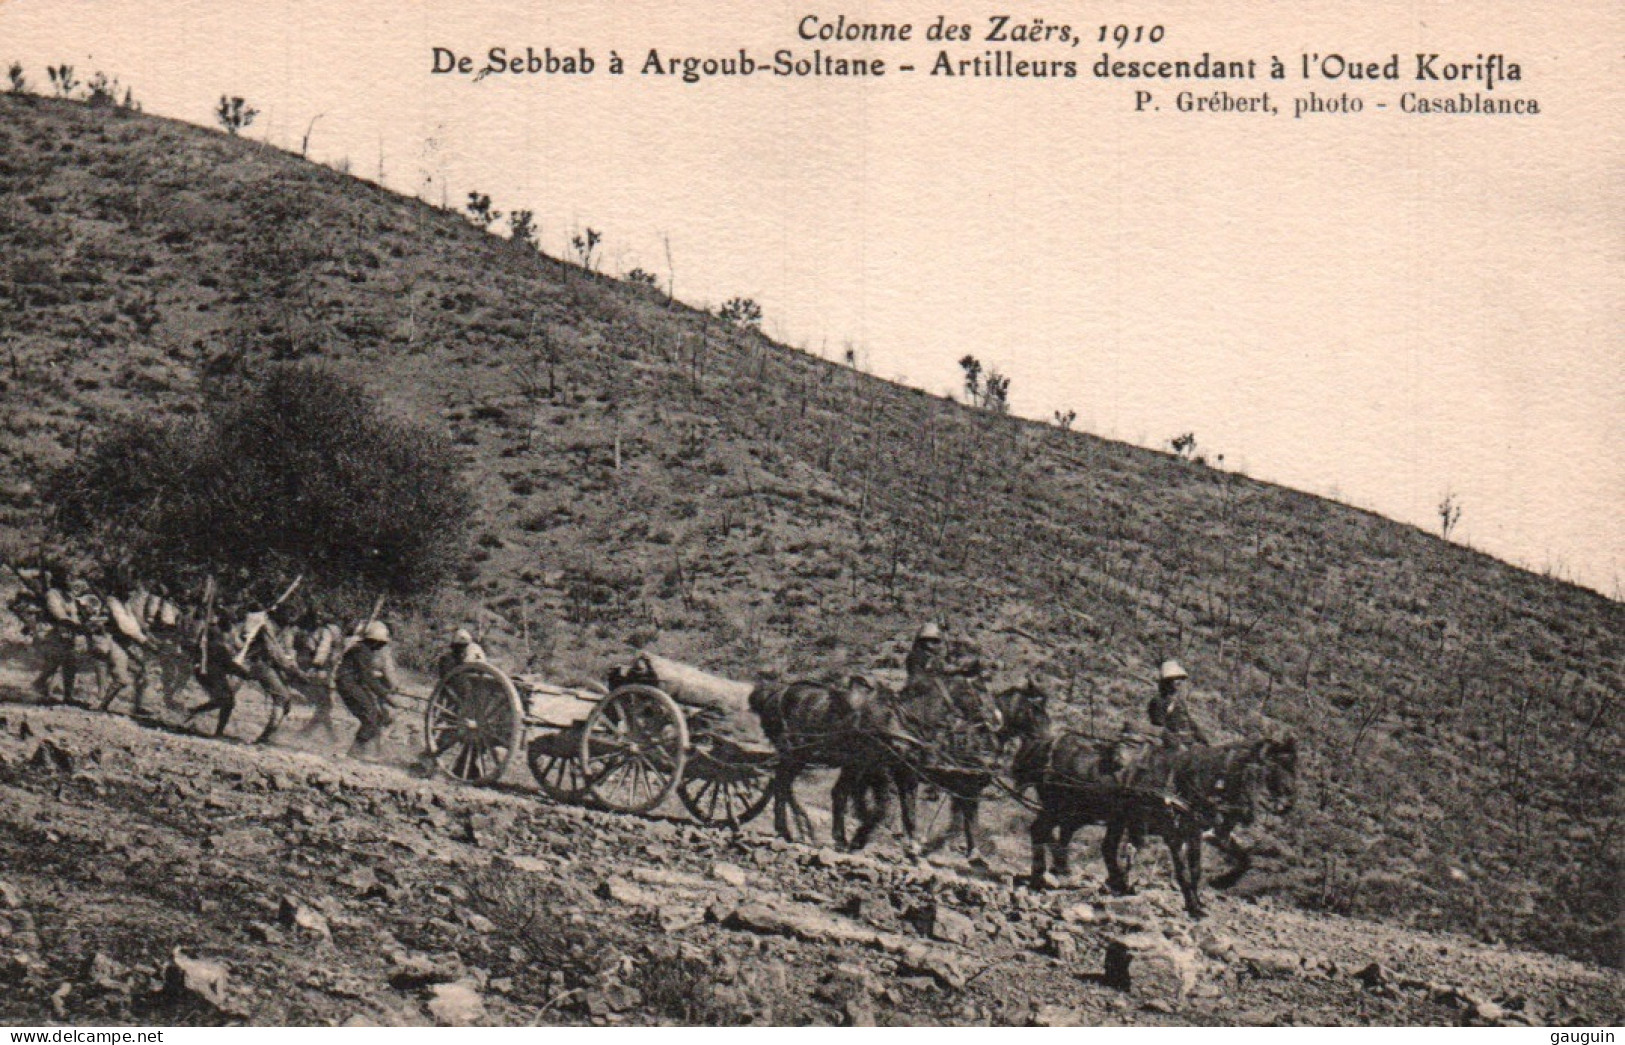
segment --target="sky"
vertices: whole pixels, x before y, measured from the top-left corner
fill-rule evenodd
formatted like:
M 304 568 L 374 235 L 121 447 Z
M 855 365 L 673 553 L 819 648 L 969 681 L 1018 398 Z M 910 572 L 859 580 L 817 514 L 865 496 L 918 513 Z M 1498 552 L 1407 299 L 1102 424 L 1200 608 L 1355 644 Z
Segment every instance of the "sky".
M 1622 394 L 1622 131 L 1619 53 L 1625 7 L 1588 0 L 1551 15 L 1528 4 L 1427 2 L 1122 5 L 1114 14 L 1130 25 L 1163 25 L 1158 44 L 1098 44 L 1099 8 L 1043 2 L 1020 13 L 1074 29 L 1079 45 L 983 42 L 998 5 L 951 2 L 496 2 L 0 0 L 0 64 L 20 61 L 38 90 L 51 63 L 118 76 L 147 111 L 207 125 L 221 94 L 242 95 L 261 111 L 246 135 L 296 150 L 308 131 L 310 157 L 437 203 L 488 192 L 498 210 L 534 209 L 545 249 L 558 254 L 586 227 L 601 231 L 604 271 L 653 270 L 686 302 L 713 307 L 737 294 L 761 303 L 770 335 L 836 359 L 850 346 L 867 370 L 939 393 L 957 390 L 966 353 L 1009 376 L 1014 412 L 1039 419 L 1075 409 L 1080 429 L 1154 448 L 1187 431 L 1223 467 L 1345 501 L 1438 532 L 1438 503 L 1451 493 L 1463 509 L 1454 540 L 1620 598 L 1625 474 L 1619 453 Z M 734 57 L 740 49 L 769 62 L 777 50 L 886 60 L 882 78 L 680 78 L 642 73 L 649 54 Z M 1292 78 L 1219 84 L 1095 79 L 1091 67 L 1106 51 L 1118 59 L 1284 58 Z M 493 46 L 593 55 L 592 76 L 433 75 L 433 47 L 483 61 Z M 1079 63 L 1072 81 L 928 76 L 939 50 L 968 59 L 992 49 Z M 1414 116 L 1395 111 L 1406 92 L 1537 99 L 1538 117 Z M 1439 52 L 1443 63 L 1497 52 L 1521 67 L 1517 83 L 1414 82 L 1415 54 Z M 866 44 L 801 39 L 806 17 L 913 25 L 910 42 Z M 1401 81 L 1297 78 L 1302 53 L 1401 63 Z M 1279 116 L 1177 112 L 1179 90 L 1270 93 Z M 1364 112 L 1293 117 L 1294 98 L 1359 98 Z M 975 43 L 936 44 L 922 38 L 937 17 L 973 27 Z M 1135 89 L 1151 91 L 1159 110 L 1135 112 Z M 606 72 L 611 51 L 628 62 L 624 76 Z

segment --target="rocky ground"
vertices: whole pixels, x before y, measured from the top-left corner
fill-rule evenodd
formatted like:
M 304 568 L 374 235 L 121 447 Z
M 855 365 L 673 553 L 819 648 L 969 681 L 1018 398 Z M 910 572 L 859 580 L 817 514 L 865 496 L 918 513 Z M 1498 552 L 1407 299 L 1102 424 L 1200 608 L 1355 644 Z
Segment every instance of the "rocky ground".
M 0 822 L 0 1022 L 310 1025 L 737 1024 L 1620 1024 L 1623 1008 L 1620 975 L 1573 962 L 1367 922 L 1307 915 L 1262 898 L 1214 897 L 1208 919 L 1191 924 L 1160 874 L 1134 898 L 1106 899 L 1089 871 L 1069 888 L 1037 896 L 1014 886 L 1008 854 L 990 871 L 846 854 L 662 818 L 638 818 L 546 803 L 525 788 L 476 789 L 413 774 L 408 727 L 398 727 L 396 764 L 364 764 L 292 747 L 249 747 L 78 709 L 28 705 L 11 675 L 0 712 Z

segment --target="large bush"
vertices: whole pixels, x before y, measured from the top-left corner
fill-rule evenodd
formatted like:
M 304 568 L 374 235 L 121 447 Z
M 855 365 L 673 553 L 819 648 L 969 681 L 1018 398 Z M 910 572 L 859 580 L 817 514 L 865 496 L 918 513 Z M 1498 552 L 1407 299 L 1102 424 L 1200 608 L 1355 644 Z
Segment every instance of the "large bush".
M 127 562 L 146 577 L 177 578 L 244 568 L 253 576 L 305 574 L 312 589 L 338 592 L 363 590 L 411 596 L 429 592 L 453 572 L 465 555 L 473 504 L 449 441 L 421 425 L 386 415 L 362 387 L 320 366 L 273 366 L 258 380 L 212 396 L 200 418 L 182 423 L 133 418 L 111 429 L 82 458 L 57 475 L 49 486 L 61 528 L 106 558 Z

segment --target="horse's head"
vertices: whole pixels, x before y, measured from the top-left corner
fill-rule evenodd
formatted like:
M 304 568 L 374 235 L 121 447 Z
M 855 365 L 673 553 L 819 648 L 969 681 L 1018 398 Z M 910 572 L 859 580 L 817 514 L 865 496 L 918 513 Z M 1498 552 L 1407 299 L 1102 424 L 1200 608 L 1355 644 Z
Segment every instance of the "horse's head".
M 1295 736 L 1288 735 L 1284 738 L 1267 738 L 1259 742 L 1257 754 L 1262 776 L 1266 806 L 1275 814 L 1283 814 L 1291 810 L 1295 799 L 1297 775 L 1297 750 Z
M 1029 675 L 1023 685 L 1002 691 L 994 697 L 1003 721 L 1000 733 L 1003 739 L 1022 739 L 1039 737 L 1047 734 L 1052 726 L 1048 709 L 1049 693 Z

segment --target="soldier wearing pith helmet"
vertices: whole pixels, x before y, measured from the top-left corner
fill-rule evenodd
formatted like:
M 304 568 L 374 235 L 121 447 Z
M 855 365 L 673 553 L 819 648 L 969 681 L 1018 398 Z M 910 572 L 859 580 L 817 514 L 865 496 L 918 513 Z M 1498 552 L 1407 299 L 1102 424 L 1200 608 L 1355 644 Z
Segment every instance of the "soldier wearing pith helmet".
M 1161 664 L 1158 674 L 1158 692 L 1148 704 L 1147 713 L 1152 725 L 1161 729 L 1165 739 L 1171 746 L 1181 746 L 1192 743 L 1206 744 L 1210 741 L 1193 716 L 1188 691 L 1189 675 L 1177 660 L 1169 659 Z
M 945 642 L 940 626 L 934 622 L 928 622 L 921 627 L 905 660 L 905 668 L 910 679 L 923 675 L 943 673 Z

